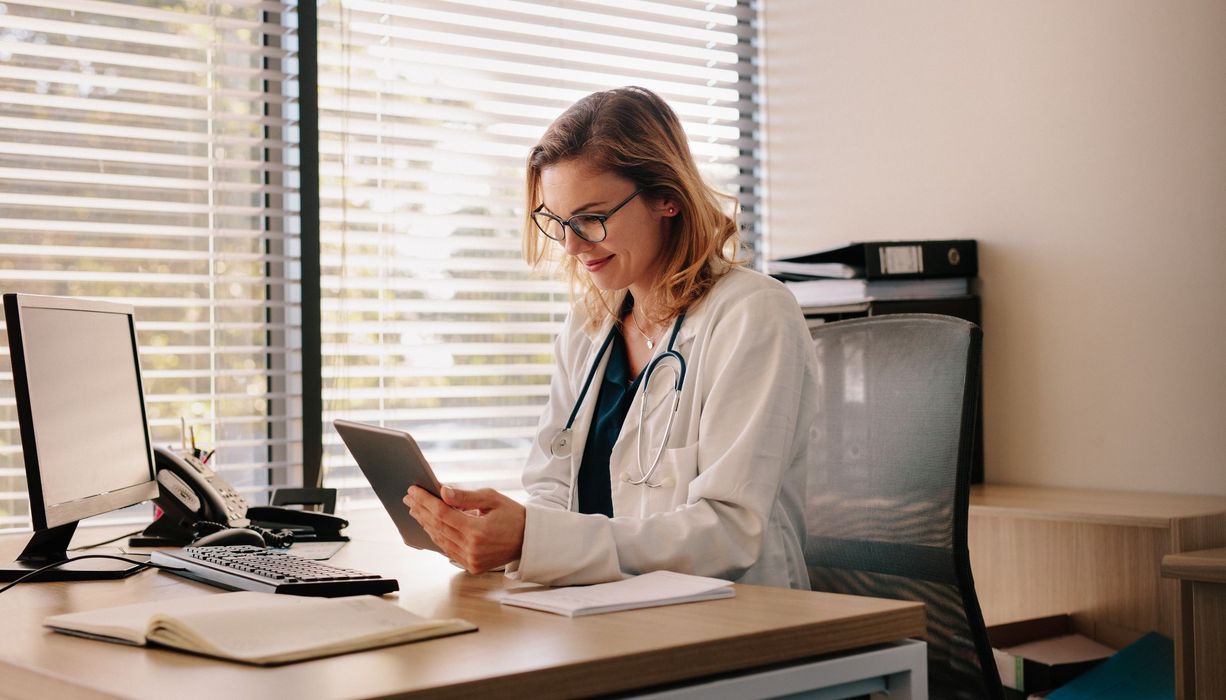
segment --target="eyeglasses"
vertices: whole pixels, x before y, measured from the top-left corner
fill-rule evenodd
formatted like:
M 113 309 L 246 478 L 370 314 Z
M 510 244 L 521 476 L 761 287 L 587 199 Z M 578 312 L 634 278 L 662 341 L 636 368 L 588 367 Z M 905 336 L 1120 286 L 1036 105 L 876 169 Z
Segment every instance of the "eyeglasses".
M 531 213 L 532 221 L 544 236 L 559 242 L 565 242 L 565 228 L 569 226 L 574 233 L 584 240 L 591 243 L 601 243 L 607 236 L 605 222 L 624 206 L 644 190 L 638 189 L 604 214 L 590 213 L 578 213 L 564 220 L 544 210 L 544 203 Z

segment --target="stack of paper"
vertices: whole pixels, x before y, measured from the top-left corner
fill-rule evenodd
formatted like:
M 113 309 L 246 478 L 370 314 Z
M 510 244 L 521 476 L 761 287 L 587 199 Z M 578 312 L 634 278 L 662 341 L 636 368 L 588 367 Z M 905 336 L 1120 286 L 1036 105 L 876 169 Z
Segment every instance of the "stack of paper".
M 796 297 L 802 308 L 854 303 L 876 300 L 927 299 L 961 296 L 969 294 L 971 290 L 969 278 L 926 278 L 922 279 L 882 280 L 848 279 L 827 279 L 787 282 L 786 286 Z
M 813 263 L 793 261 L 784 259 L 769 261 L 768 266 L 769 274 L 785 277 L 794 277 L 798 279 L 805 279 L 815 277 L 848 279 L 864 276 L 864 268 L 835 262 Z
M 640 608 L 734 597 L 735 591 L 730 581 L 667 571 L 657 571 L 614 582 L 585 586 L 575 586 L 506 594 L 502 599 L 503 604 L 535 609 L 572 617 Z

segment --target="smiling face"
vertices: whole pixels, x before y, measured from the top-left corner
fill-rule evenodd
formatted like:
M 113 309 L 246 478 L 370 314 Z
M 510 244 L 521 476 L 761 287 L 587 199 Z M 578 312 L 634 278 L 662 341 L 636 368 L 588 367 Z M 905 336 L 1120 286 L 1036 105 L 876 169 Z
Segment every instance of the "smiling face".
M 652 200 L 641 194 L 629 201 L 605 222 L 607 237 L 599 243 L 591 243 L 579 237 L 567 226 L 564 248 L 587 271 L 598 288 L 611 291 L 629 288 L 636 299 L 645 299 L 658 274 L 663 242 L 676 206 L 672 202 Z M 633 181 L 616 174 L 595 169 L 582 159 L 570 159 L 542 168 L 540 179 L 544 209 L 564 220 L 578 213 L 606 214 L 638 189 Z

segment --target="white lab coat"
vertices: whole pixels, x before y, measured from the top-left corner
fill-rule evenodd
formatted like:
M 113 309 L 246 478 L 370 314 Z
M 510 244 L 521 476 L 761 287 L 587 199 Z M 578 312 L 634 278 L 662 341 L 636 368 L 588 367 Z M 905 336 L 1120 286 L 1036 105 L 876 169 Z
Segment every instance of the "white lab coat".
M 553 458 L 549 444 L 565 425 L 593 361 L 613 323 L 611 318 L 597 331 L 586 330 L 583 310 L 574 310 L 555 344 L 557 365 L 549 400 L 522 479 L 529 496 L 521 559 L 506 569 L 511 578 L 556 585 L 590 584 L 661 569 L 718 577 L 745 583 L 808 588 L 808 578 L 803 557 L 804 521 L 803 509 L 811 427 L 817 411 L 816 361 L 807 327 L 795 298 L 782 284 L 760 273 L 738 268 L 723 276 L 687 314 L 674 346 L 686 359 L 687 368 L 680 402 L 667 448 L 651 481 L 660 488 L 628 484 L 621 476 L 640 477 L 636 459 L 642 389 L 634 398 L 609 461 L 614 518 L 577 513 L 577 476 L 608 355 L 607 350 L 573 425 L 571 457 Z M 643 431 L 643 471 L 647 470 L 663 436 L 673 392 L 672 360 L 665 362 L 652 376 Z M 666 347 L 671 325 L 656 350 Z

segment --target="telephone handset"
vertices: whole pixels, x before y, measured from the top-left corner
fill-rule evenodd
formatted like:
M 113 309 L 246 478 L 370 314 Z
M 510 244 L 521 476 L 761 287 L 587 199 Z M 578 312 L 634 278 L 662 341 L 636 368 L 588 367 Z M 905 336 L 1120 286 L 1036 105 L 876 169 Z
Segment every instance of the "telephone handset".
M 246 527 L 250 522 L 247 516 L 249 505 L 245 498 L 197 458 L 189 454 L 180 454 L 161 447 L 155 447 L 156 480 L 159 484 L 159 497 L 155 500 L 166 514 L 174 514 L 194 522 L 202 520 L 220 523 L 233 527 Z
M 291 529 L 299 540 L 348 540 L 340 531 L 349 524 L 343 519 L 330 514 L 268 506 L 251 506 L 241 494 L 197 458 L 161 447 L 154 447 L 159 494 L 155 499 L 163 514 L 129 543 L 133 546 L 180 545 L 189 543 L 199 534 L 197 523 L 206 522 L 241 528 L 254 526 Z

